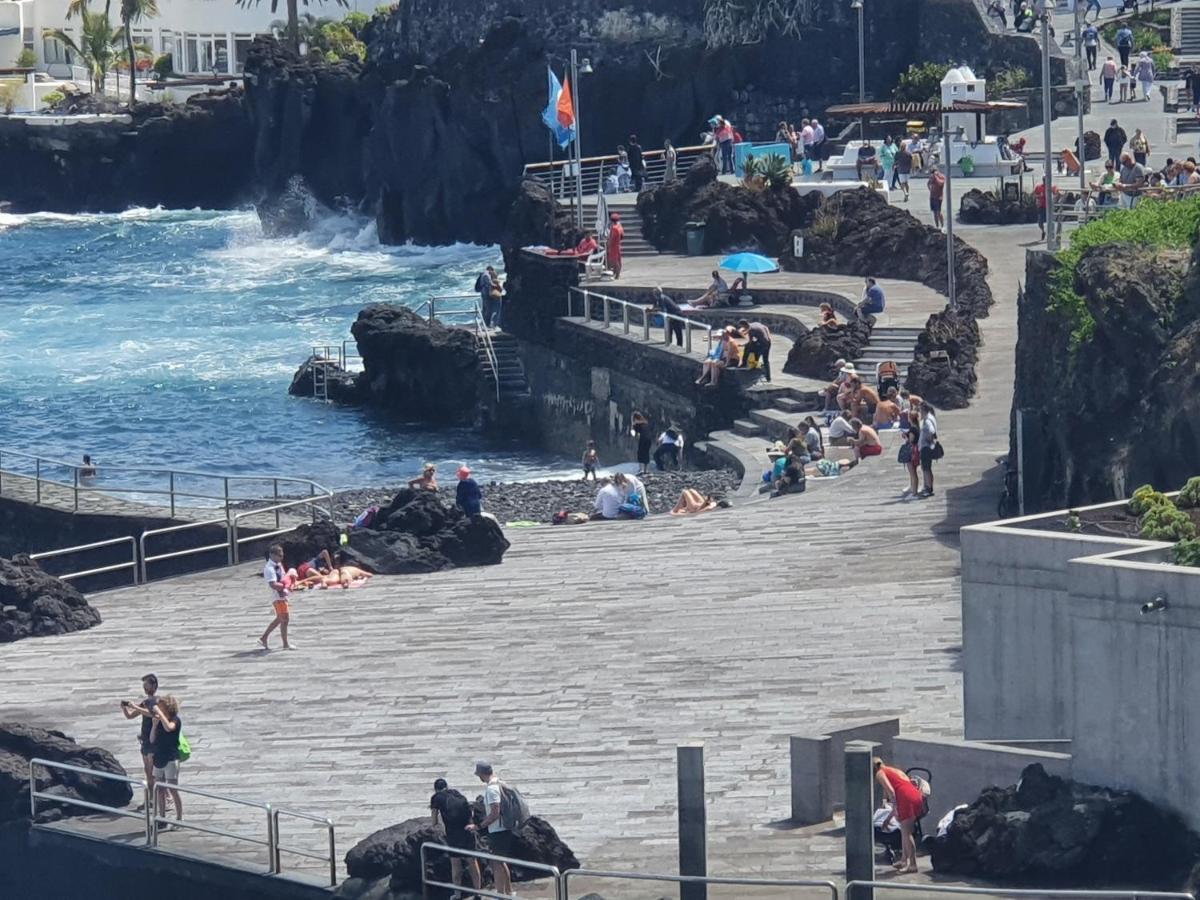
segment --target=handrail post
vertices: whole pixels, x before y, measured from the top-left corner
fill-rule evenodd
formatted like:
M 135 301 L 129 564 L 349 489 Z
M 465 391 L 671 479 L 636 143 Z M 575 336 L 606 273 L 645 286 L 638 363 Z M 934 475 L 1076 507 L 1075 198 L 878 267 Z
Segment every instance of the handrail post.
M 685 332 L 685 349 L 686 353 L 691 354 L 692 350 L 692 328 L 690 323 L 686 323 Z
M 630 328 L 630 309 L 629 305 L 625 304 L 622 307 L 622 312 L 623 330 L 625 334 L 629 334 Z
M 151 792 L 151 807 L 153 811 L 150 816 L 151 828 L 151 839 L 150 846 L 156 848 L 158 845 L 159 830 L 158 826 L 157 807 L 158 792 L 162 789 L 163 782 L 156 782 Z
M 611 311 L 609 298 L 605 295 L 602 299 L 603 305 L 603 325 L 606 329 L 610 326 L 611 318 Z
M 329 843 L 330 865 L 330 882 L 331 886 L 337 886 L 337 881 L 336 841 L 335 834 L 335 827 L 332 819 L 326 819 Z
M 79 506 L 79 467 L 73 467 L 73 508 L 75 512 L 78 512 Z
M 280 859 L 278 841 L 278 813 L 272 809 L 271 804 L 267 803 L 266 808 L 268 856 L 268 874 L 280 874 Z
M 153 827 L 152 818 L 152 793 L 148 780 L 141 781 L 143 792 L 145 817 L 146 847 L 152 846 L 151 839 L 151 832 Z
M 280 509 L 278 508 L 279 498 L 279 493 L 278 478 L 273 478 L 273 495 L 274 505 L 276 506 L 275 513 L 275 528 L 280 529 Z
M 139 550 L 138 554 L 140 565 L 141 579 L 142 583 L 147 583 L 148 579 L 147 574 L 147 568 L 145 546 L 146 535 L 144 530 L 138 540 Z
M 41 481 L 40 477 L 41 473 L 41 457 L 35 457 L 35 482 L 36 494 L 35 505 L 39 505 L 41 502 Z
M 230 505 L 229 482 L 228 476 L 223 477 L 224 491 L 224 497 L 225 516 L 228 521 L 230 515 Z
M 233 537 L 234 533 L 231 528 L 231 524 L 227 521 L 225 524 L 226 530 L 227 556 L 227 564 L 231 566 L 235 563 L 235 559 L 236 543 Z
M 170 515 L 173 520 L 176 515 L 175 479 L 175 471 L 170 469 L 169 474 Z
M 36 797 L 35 764 L 32 758 L 28 765 L 29 775 L 30 813 L 31 824 L 36 817 Z
M 232 558 L 232 564 L 236 564 L 240 563 L 240 549 L 238 537 L 238 519 L 235 515 L 232 520 L 227 522 L 227 535 L 230 543 Z
M 649 312 L 643 309 L 642 311 L 643 329 L 643 341 L 650 342 L 650 328 L 651 318 Z
M 435 320 L 436 300 L 435 298 L 431 298 L 429 302 L 429 324 L 433 324 Z

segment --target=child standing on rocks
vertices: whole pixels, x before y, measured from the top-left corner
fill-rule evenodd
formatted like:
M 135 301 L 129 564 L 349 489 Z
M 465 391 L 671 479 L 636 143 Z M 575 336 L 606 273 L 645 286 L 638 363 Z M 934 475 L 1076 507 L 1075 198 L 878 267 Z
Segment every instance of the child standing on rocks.
M 594 440 L 589 440 L 582 458 L 583 474 L 582 481 L 587 481 L 589 473 L 594 483 L 597 479 L 597 470 L 599 466 L 599 459 Z

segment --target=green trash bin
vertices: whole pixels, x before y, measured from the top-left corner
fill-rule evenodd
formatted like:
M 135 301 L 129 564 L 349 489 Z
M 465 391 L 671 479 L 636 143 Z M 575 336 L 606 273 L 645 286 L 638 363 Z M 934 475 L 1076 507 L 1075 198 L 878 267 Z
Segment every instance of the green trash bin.
M 699 256 L 704 254 L 704 244 L 705 222 L 687 222 L 685 227 L 687 256 Z

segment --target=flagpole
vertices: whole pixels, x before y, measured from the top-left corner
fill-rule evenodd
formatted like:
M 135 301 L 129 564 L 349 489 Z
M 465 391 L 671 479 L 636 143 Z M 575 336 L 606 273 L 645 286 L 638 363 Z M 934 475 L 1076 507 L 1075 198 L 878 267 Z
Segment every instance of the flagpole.
M 571 64 L 571 99 L 573 106 L 575 133 L 575 158 L 576 166 L 575 179 L 576 183 L 575 188 L 577 227 L 583 229 L 583 197 L 582 176 L 581 129 L 579 87 L 577 53 L 576 49 L 572 48 L 570 56 Z

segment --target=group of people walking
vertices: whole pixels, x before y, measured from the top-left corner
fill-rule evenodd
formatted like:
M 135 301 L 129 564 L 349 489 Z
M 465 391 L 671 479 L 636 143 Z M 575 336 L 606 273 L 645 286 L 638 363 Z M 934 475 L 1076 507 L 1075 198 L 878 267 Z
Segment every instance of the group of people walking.
M 822 171 L 824 160 L 828 158 L 826 133 L 824 128 L 816 118 L 803 118 L 799 128 L 785 121 L 779 123 L 775 138 L 777 143 L 787 143 L 791 149 L 791 159 L 794 164 L 808 162 L 812 164 L 815 171 Z

